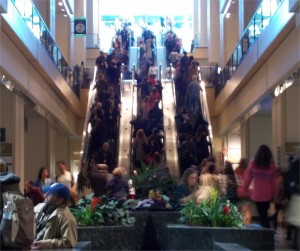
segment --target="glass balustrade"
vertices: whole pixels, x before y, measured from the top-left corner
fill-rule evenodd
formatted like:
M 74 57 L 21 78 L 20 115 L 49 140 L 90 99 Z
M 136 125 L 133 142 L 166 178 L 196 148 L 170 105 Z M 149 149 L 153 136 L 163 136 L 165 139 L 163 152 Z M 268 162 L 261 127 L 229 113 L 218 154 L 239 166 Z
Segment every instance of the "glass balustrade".
M 71 79 L 70 75 L 71 69 L 62 53 L 47 27 L 47 26 L 41 17 L 37 9 L 31 0 L 11 0 L 11 1 L 19 12 L 22 17 L 27 25 L 31 30 L 37 39 L 39 40 L 46 50 L 53 63 L 70 86 L 76 95 L 78 96 L 78 91 L 76 88 L 77 86 L 74 82 L 75 78 L 73 78 L 73 73 Z
M 253 16 L 237 45 L 225 66 L 222 71 L 220 75 L 220 79 L 218 88 L 223 89 L 226 83 L 231 77 L 243 60 L 264 29 L 268 26 L 270 20 L 275 13 L 281 1 L 275 0 L 263 0 Z M 219 90 L 218 93 L 219 94 L 221 90 Z

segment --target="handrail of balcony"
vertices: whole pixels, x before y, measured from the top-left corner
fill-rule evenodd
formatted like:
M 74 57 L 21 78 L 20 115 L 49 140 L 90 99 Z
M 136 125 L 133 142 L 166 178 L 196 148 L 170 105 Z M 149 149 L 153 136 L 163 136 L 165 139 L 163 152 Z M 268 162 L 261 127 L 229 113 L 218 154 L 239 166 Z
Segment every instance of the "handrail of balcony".
M 41 42 L 50 58 L 58 70 L 69 85 L 79 99 L 79 86 L 75 79 L 71 68 L 68 64 L 60 49 L 56 42 L 53 38 L 46 24 L 37 9 L 32 0 L 11 0 L 11 1 L 19 12 L 23 19 L 27 25 L 31 30 L 36 38 Z
M 260 4 L 242 35 L 233 52 L 225 66 L 222 70 L 220 76 L 218 88 L 219 88 L 217 95 L 219 94 L 233 74 L 242 62 L 245 57 L 255 43 L 262 32 L 268 25 L 271 19 L 274 15 L 282 1 L 278 2 L 277 0 L 262 0 L 261 4 Z

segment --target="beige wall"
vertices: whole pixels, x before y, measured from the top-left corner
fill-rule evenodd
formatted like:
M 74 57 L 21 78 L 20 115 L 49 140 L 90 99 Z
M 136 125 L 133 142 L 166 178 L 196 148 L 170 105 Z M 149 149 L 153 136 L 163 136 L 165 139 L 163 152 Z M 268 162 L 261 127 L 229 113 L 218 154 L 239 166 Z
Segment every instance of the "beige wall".
M 225 56 L 224 54 L 225 63 L 226 63 L 232 54 L 238 42 L 239 38 L 239 24 L 238 19 L 239 21 L 238 14 L 239 13 L 231 13 L 231 14 L 230 18 L 224 18 L 225 41 L 225 52 L 224 50 Z
M 26 118 L 26 111 L 25 113 L 25 118 L 27 121 L 27 127 L 24 134 L 25 138 L 24 143 L 25 141 L 25 150 L 24 154 L 25 158 L 25 163 L 24 167 L 25 169 L 24 176 L 25 180 L 32 180 L 34 181 L 37 177 L 38 171 L 41 166 L 47 166 L 47 127 L 46 129 L 47 124 L 46 120 L 40 116 L 32 118 Z
M 253 158 L 255 153 L 259 146 L 263 144 L 268 145 L 272 150 L 272 117 L 270 116 L 254 116 L 249 119 L 249 151 L 248 156 L 245 156 L 249 159 Z
M 61 51 L 68 63 L 71 68 L 74 66 L 72 65 L 70 65 L 70 52 L 71 54 L 70 48 L 71 32 L 70 21 L 69 17 L 64 17 L 64 16 L 60 14 L 61 15 L 56 15 L 56 41 Z

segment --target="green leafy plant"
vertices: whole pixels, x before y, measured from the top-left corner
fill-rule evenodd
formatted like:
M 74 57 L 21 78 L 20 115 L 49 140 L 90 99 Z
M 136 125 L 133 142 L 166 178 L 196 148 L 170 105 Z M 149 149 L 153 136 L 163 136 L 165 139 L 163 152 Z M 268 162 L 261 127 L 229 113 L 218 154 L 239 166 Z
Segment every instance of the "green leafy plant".
M 181 211 L 181 215 L 180 222 L 186 224 L 194 226 L 201 226 L 224 227 L 242 227 L 243 223 L 243 219 L 236 206 L 225 198 L 220 196 L 216 190 L 211 190 L 209 199 L 202 201 L 198 205 L 194 199 L 185 204 Z
M 149 166 L 148 166 L 143 163 L 142 162 L 142 166 L 140 170 L 136 171 L 132 174 L 130 175 L 130 179 L 131 179 L 133 183 L 133 187 L 135 188 L 137 198 L 144 198 L 148 197 L 148 194 L 151 189 L 157 189 L 162 193 L 168 195 L 173 191 L 178 182 L 177 178 L 168 174 L 162 174 L 163 170 L 159 170 L 153 169 Z
M 129 215 L 129 210 L 136 206 L 136 202 L 133 200 L 128 200 L 121 204 L 120 201 L 115 201 L 110 199 L 105 196 L 99 197 L 93 197 L 93 194 L 84 199 L 80 199 L 75 207 L 71 208 L 71 211 L 76 219 L 79 226 L 108 226 L 115 225 L 132 226 L 135 222 L 135 218 Z

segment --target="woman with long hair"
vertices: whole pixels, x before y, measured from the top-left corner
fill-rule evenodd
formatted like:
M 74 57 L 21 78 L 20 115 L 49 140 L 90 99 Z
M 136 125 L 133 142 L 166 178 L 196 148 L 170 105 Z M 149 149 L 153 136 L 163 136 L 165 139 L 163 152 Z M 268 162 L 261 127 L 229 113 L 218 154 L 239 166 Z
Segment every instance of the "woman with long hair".
M 178 207 L 181 204 L 183 204 L 187 202 L 186 197 L 188 197 L 196 191 L 198 186 L 198 171 L 193 168 L 187 168 L 184 172 L 182 176 L 181 181 L 177 186 L 174 191 L 174 196 L 173 194 L 174 200 L 174 205 Z
M 46 167 L 42 167 L 39 169 L 38 176 L 38 177 L 33 184 L 36 187 L 40 188 L 43 193 L 44 193 L 43 189 L 46 187 L 51 187 L 49 186 L 53 184 L 53 182 L 51 178 L 49 178 L 49 173 L 47 168 Z
M 272 153 L 269 147 L 265 145 L 261 145 L 258 149 L 253 160 L 249 164 L 246 170 L 245 179 L 245 192 L 249 192 L 250 198 L 255 202 L 258 213 L 260 219 L 260 223 L 262 227 L 270 228 L 268 216 L 268 211 L 271 201 L 276 198 L 277 192 L 277 175 L 276 168 L 274 164 L 273 157 Z M 249 189 L 251 184 L 252 189 Z

